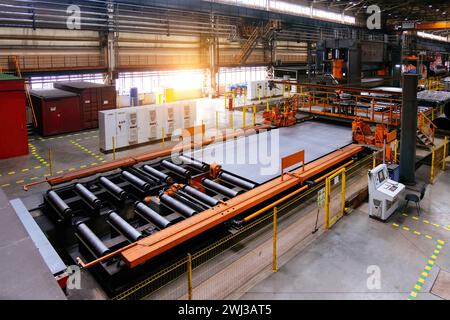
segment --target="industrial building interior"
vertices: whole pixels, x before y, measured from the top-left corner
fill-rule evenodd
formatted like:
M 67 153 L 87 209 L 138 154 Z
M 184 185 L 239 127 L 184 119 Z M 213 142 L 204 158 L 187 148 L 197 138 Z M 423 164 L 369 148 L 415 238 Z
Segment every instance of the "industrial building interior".
M 443 0 L 97 0 L 0 0 L 0 300 L 450 300 L 450 178 L 449 164 L 450 108 L 450 2 Z

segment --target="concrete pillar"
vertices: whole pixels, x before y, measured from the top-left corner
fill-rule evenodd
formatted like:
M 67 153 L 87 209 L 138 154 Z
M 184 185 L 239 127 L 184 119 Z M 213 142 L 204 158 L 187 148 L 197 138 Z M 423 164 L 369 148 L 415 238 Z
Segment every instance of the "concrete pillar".
M 400 178 L 401 182 L 407 185 L 415 185 L 416 148 L 417 126 L 417 112 L 418 110 L 417 95 L 418 75 L 406 74 L 403 77 L 403 95 L 401 115 L 401 129 L 400 152 Z

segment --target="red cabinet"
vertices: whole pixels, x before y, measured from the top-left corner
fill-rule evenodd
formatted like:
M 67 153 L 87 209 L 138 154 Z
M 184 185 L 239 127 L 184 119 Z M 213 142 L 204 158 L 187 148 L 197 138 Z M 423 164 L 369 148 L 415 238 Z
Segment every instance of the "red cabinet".
M 47 136 L 78 131 L 82 130 L 79 96 L 74 93 L 57 89 L 51 89 L 49 90 L 33 90 L 30 92 L 36 114 L 38 126 L 38 130 L 42 136 Z
M 82 127 L 84 129 L 98 128 L 98 112 L 103 110 L 116 109 L 116 90 L 114 86 L 100 84 L 87 82 L 55 82 L 53 87 L 78 94 L 80 99 L 80 104 Z
M 26 121 L 25 92 L 23 79 L 8 75 L 0 74 L 0 155 L 0 159 L 3 159 L 28 154 L 28 139 Z

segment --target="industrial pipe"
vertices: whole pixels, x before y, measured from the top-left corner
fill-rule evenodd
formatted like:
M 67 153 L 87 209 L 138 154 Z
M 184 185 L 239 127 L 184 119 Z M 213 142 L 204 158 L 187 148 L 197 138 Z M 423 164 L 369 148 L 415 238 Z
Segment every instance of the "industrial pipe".
M 80 237 L 85 243 L 88 247 L 93 252 L 96 257 L 101 257 L 105 255 L 110 253 L 110 249 L 107 247 L 105 245 L 92 231 L 85 223 L 81 222 L 80 222 L 76 224 L 76 230 Z
M 159 171 L 148 165 L 144 165 L 143 168 L 143 170 L 151 176 L 160 181 L 163 181 L 167 183 L 173 183 L 173 179 L 168 175 L 160 171 Z
M 71 216 L 72 214 L 72 210 L 59 196 L 55 191 L 51 190 L 47 193 L 48 199 L 55 208 L 61 215 L 66 216 Z
M 183 191 L 190 196 L 201 202 L 206 204 L 207 205 L 212 207 L 218 205 L 220 202 L 220 200 L 214 198 L 194 188 L 189 186 L 185 186 L 182 190 Z
M 218 176 L 218 178 L 225 181 L 230 183 L 247 190 L 250 190 L 256 187 L 256 184 L 252 183 L 249 182 L 234 176 L 225 172 L 221 172 Z
M 166 160 L 164 160 L 161 162 L 161 166 L 181 176 L 186 178 L 190 178 L 191 176 L 191 172 L 188 170 L 184 168 L 174 164 L 173 163 Z
M 115 212 L 114 211 L 110 211 L 107 215 L 108 216 L 108 220 L 111 224 L 114 227 L 124 236 L 131 242 L 135 242 L 143 237 L 143 235 L 126 221 L 119 215 Z
M 112 182 L 108 179 L 104 177 L 100 177 L 100 184 L 111 194 L 118 199 L 123 201 L 124 200 L 126 199 L 127 195 L 125 191 L 121 188 Z
M 185 157 L 187 156 L 180 155 L 179 158 L 184 163 L 193 167 L 201 171 L 207 171 L 208 169 L 208 165 L 201 162 L 197 160 L 191 158 Z
M 236 191 L 226 187 L 211 180 L 206 178 L 202 179 L 202 184 L 206 187 L 225 196 L 229 198 L 231 198 L 235 197 L 240 194 L 244 192 L 240 191 Z
M 153 210 L 143 203 L 138 201 L 135 205 L 135 212 L 139 215 L 144 219 L 154 224 L 160 229 L 164 229 L 170 226 L 171 222 Z
M 187 205 L 176 199 L 168 195 L 164 194 L 163 193 L 160 197 L 161 202 L 168 206 L 170 208 L 188 218 L 198 213 L 198 212 Z
M 150 184 L 144 181 L 143 180 L 127 171 L 122 171 L 122 176 L 129 182 L 136 187 L 144 191 L 148 191 L 150 188 Z
M 76 191 L 89 205 L 94 208 L 100 208 L 101 206 L 101 202 L 94 194 L 81 184 L 80 183 L 76 183 L 78 184 L 75 184 L 75 189 Z

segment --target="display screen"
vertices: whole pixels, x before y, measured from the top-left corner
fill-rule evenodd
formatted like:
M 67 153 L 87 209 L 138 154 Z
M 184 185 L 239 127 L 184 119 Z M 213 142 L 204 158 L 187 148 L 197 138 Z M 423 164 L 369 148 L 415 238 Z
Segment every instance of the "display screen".
M 379 183 L 385 182 L 384 181 L 386 178 L 384 174 L 384 171 L 382 170 L 378 172 L 378 177 Z

